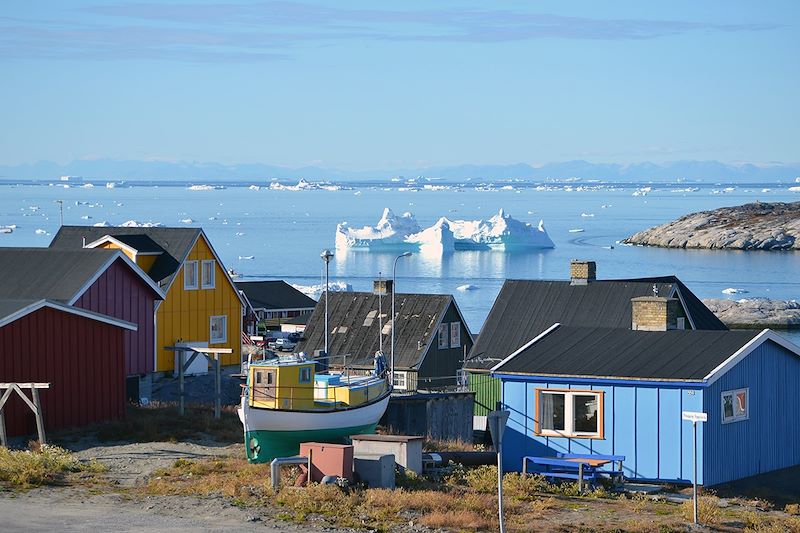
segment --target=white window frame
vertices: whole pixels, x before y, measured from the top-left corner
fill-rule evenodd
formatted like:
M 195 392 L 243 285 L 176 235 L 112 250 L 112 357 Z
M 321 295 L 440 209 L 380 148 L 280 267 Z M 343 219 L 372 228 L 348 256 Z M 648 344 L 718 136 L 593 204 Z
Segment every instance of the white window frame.
M 604 439 L 604 416 L 603 412 L 604 406 L 604 402 L 603 391 L 568 389 L 535 389 L 537 409 L 535 435 L 571 438 L 579 438 Z M 579 432 L 574 430 L 574 396 L 589 396 L 591 395 L 596 396 L 598 404 L 597 427 L 597 432 Z M 564 396 L 564 430 L 556 430 L 543 428 L 541 423 L 543 419 L 542 411 L 543 407 L 543 403 L 541 400 L 541 394 L 549 394 L 554 395 L 559 394 Z
M 197 290 L 199 287 L 199 276 L 198 261 L 194 260 L 184 262 L 184 271 L 183 275 L 184 283 L 184 290 Z M 193 272 L 194 274 L 194 284 L 190 283 L 190 279 L 189 272 Z
M 209 322 L 209 344 L 219 344 L 226 343 L 227 341 L 228 319 L 227 315 L 216 315 L 210 317 Z M 222 319 L 222 328 L 223 334 L 222 338 L 213 338 L 213 324 L 216 319 Z
M 749 420 L 750 402 L 749 388 L 741 388 L 739 389 L 729 390 L 721 392 L 721 423 L 726 424 Z M 745 408 L 743 414 L 736 414 L 736 398 L 739 393 L 745 393 Z M 729 417 L 725 416 L 725 396 L 731 396 L 732 403 L 734 410 L 733 416 Z
M 201 289 L 215 289 L 215 272 L 216 264 L 215 260 L 202 260 L 201 263 L 200 271 L 202 279 L 201 280 Z M 210 283 L 206 278 L 205 273 L 206 265 L 210 265 Z
M 454 322 L 450 324 L 450 348 L 460 348 L 461 346 L 460 338 L 461 328 L 461 322 Z
M 408 386 L 408 379 L 407 372 L 403 371 L 395 371 L 393 374 L 393 388 L 400 390 L 407 390 Z
M 449 328 L 449 324 L 445 323 L 439 324 L 438 333 L 438 349 L 449 349 L 449 335 L 450 333 Z

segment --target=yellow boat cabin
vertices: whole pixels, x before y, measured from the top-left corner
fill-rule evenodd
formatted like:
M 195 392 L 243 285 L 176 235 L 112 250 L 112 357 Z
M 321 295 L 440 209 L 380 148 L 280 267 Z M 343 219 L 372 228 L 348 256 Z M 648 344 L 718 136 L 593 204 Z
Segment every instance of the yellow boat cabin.
M 291 356 L 251 363 L 247 377 L 249 407 L 268 409 L 310 411 L 321 411 L 343 409 L 360 406 L 371 402 L 386 394 L 388 385 L 386 379 L 373 375 L 352 376 L 340 373 L 316 373 L 316 361 Z

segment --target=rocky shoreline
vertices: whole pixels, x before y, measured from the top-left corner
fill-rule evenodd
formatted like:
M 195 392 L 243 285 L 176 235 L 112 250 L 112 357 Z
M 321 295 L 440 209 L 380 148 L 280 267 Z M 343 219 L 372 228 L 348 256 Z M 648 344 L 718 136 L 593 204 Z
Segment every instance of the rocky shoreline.
M 673 221 L 635 234 L 623 240 L 623 243 L 629 244 L 676 248 L 755 250 L 800 250 L 800 202 L 784 203 L 755 202 L 744 205 L 694 213 Z
M 735 300 L 711 298 L 702 300 L 704 304 L 724 323 L 729 327 L 739 329 L 754 328 L 759 329 L 763 328 L 780 329 L 800 329 L 800 303 L 795 300 L 773 300 L 765 298 L 748 298 Z

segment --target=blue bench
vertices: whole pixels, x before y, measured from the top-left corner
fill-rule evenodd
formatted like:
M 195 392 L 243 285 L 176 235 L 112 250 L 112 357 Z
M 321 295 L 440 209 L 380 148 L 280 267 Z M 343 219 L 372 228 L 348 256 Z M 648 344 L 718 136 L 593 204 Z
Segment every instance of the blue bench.
M 583 454 L 572 454 L 558 453 L 554 456 L 547 457 L 531 456 L 523 457 L 522 471 L 524 475 L 528 473 L 528 464 L 540 465 L 543 469 L 535 472 L 548 478 L 574 479 L 578 481 L 579 491 L 583 490 L 584 481 L 594 481 L 603 476 L 609 476 L 614 483 L 624 484 L 624 477 L 622 466 L 625 456 L 617 455 Z M 611 470 L 603 469 L 606 465 L 611 465 Z

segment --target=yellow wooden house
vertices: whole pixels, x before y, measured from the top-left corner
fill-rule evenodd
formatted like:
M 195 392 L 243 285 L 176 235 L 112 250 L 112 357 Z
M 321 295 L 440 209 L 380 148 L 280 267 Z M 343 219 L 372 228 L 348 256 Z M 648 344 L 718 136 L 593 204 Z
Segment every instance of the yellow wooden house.
M 173 371 L 175 353 L 164 348 L 182 342 L 206 344 L 210 347 L 230 347 L 233 351 L 230 355 L 221 355 L 222 365 L 240 364 L 243 301 L 223 264 L 201 228 L 62 226 L 51 243 L 50 248 L 69 248 L 82 247 L 119 249 L 124 253 L 153 279 L 167 296 L 156 309 L 155 368 L 157 372 Z

